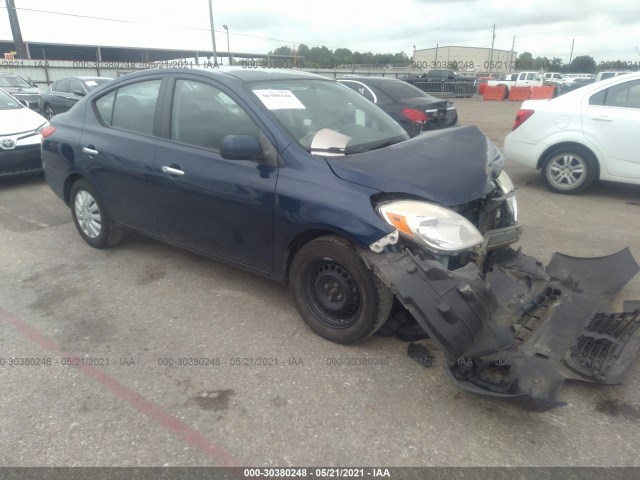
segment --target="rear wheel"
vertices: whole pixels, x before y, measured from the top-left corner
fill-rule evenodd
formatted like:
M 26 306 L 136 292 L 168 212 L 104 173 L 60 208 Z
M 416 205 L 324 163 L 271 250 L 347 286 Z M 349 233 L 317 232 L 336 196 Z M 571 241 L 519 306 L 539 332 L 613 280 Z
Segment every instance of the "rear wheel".
M 304 320 L 314 332 L 327 339 L 340 344 L 347 344 L 362 341 L 377 331 L 387 321 L 393 302 L 393 293 L 375 275 L 366 265 L 352 245 L 344 239 L 334 236 L 326 236 L 314 240 L 305 245 L 297 254 L 292 263 L 290 274 L 290 288 L 299 311 Z
M 588 188 L 595 180 L 597 176 L 597 164 L 593 154 L 583 148 L 571 146 L 555 149 L 546 157 L 542 171 L 544 179 L 548 187 L 554 192 L 564 194 L 572 194 L 581 192 Z
M 107 248 L 115 245 L 121 242 L 124 237 L 125 232 L 123 228 L 115 223 L 99 200 L 92 186 L 84 179 L 80 179 L 73 184 L 70 194 L 70 206 L 74 222 L 78 231 L 83 239 L 91 246 L 97 248 Z

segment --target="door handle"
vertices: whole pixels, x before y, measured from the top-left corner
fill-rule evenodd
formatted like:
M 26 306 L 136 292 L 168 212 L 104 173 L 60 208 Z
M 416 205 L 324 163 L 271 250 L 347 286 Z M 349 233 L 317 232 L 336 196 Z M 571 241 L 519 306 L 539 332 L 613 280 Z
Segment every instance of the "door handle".
M 99 151 L 94 149 L 93 146 L 88 146 L 90 147 L 82 147 L 82 152 L 86 154 L 91 156 L 100 154 L 99 153 Z
M 174 168 L 167 166 L 162 166 L 162 172 L 167 173 L 171 174 L 170 175 L 182 176 L 186 173 L 184 171 Z
M 599 121 L 608 122 L 612 121 L 612 118 L 608 116 L 604 115 L 601 115 L 597 116 L 593 116 L 592 119 L 596 121 Z

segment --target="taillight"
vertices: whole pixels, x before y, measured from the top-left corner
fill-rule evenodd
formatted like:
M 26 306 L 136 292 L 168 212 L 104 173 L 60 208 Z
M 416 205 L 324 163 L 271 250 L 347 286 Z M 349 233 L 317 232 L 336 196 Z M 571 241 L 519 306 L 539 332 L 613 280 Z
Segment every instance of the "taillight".
M 515 130 L 517 128 L 529 118 L 534 112 L 534 110 L 526 109 L 522 109 L 517 112 L 515 121 L 512 130 Z
M 405 117 L 411 121 L 418 123 L 422 123 L 427 122 L 428 118 L 427 114 L 423 111 L 417 109 L 413 109 L 407 108 L 402 111 L 402 113 Z
M 48 137 L 55 132 L 56 128 L 52 126 L 47 126 L 41 130 L 41 139 L 47 138 Z

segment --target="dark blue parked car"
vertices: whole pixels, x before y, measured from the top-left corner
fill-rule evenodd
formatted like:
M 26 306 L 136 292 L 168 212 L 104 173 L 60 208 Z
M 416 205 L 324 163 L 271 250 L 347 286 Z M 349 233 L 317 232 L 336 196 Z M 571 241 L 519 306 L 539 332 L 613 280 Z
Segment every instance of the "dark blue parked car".
M 118 244 L 130 229 L 288 283 L 304 321 L 319 335 L 339 343 L 360 342 L 384 326 L 387 333 L 404 328 L 407 322 L 419 327 L 442 348 L 453 380 L 468 390 L 557 404 L 556 394 L 565 377 L 615 384 L 630 364 L 633 355 L 620 355 L 622 365 L 607 374 L 581 363 L 579 346 L 592 320 L 574 305 L 592 301 L 571 288 L 581 276 L 560 258 L 556 266 L 575 283 L 552 277 L 538 262 L 508 247 L 520 238 L 514 188 L 504 171 L 502 154 L 475 126 L 429 132 L 410 140 L 400 125 L 365 97 L 332 80 L 300 71 L 196 70 L 150 70 L 128 75 L 95 89 L 43 131 L 42 156 L 46 178 L 53 191 L 69 205 L 79 234 L 92 247 L 103 248 Z M 535 305 L 562 304 L 565 299 L 572 307 L 563 315 L 562 331 L 571 340 L 557 343 L 558 318 L 543 320 L 554 308 L 532 314 Z M 634 273 L 627 251 L 613 256 L 618 284 Z M 625 342 L 638 334 L 625 331 Z M 621 339 L 616 348 L 628 346 Z

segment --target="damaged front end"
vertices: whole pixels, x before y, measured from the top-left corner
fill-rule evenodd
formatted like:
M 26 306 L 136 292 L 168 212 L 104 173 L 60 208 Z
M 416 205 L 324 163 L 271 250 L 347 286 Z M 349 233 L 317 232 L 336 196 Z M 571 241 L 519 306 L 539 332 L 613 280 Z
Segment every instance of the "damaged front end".
M 621 383 L 640 346 L 640 310 L 617 313 L 607 312 L 607 296 L 620 290 L 640 269 L 628 249 L 606 257 L 582 259 L 555 253 L 548 266 L 509 247 L 521 235 L 516 220 L 517 213 L 511 184 L 495 180 L 496 189 L 480 201 L 451 210 L 468 219 L 482 236 L 481 242 L 466 230 L 460 219 L 449 225 L 448 220 L 429 210 L 412 213 L 397 201 L 382 203 L 396 206 L 388 209 L 378 208 L 381 214 L 396 230 L 361 252 L 364 259 L 386 285 L 391 288 L 402 305 L 444 353 L 447 370 L 455 384 L 464 390 L 499 397 L 518 398 L 541 410 L 562 404 L 557 394 L 566 379 L 611 385 Z M 453 248 L 456 241 L 462 248 Z

